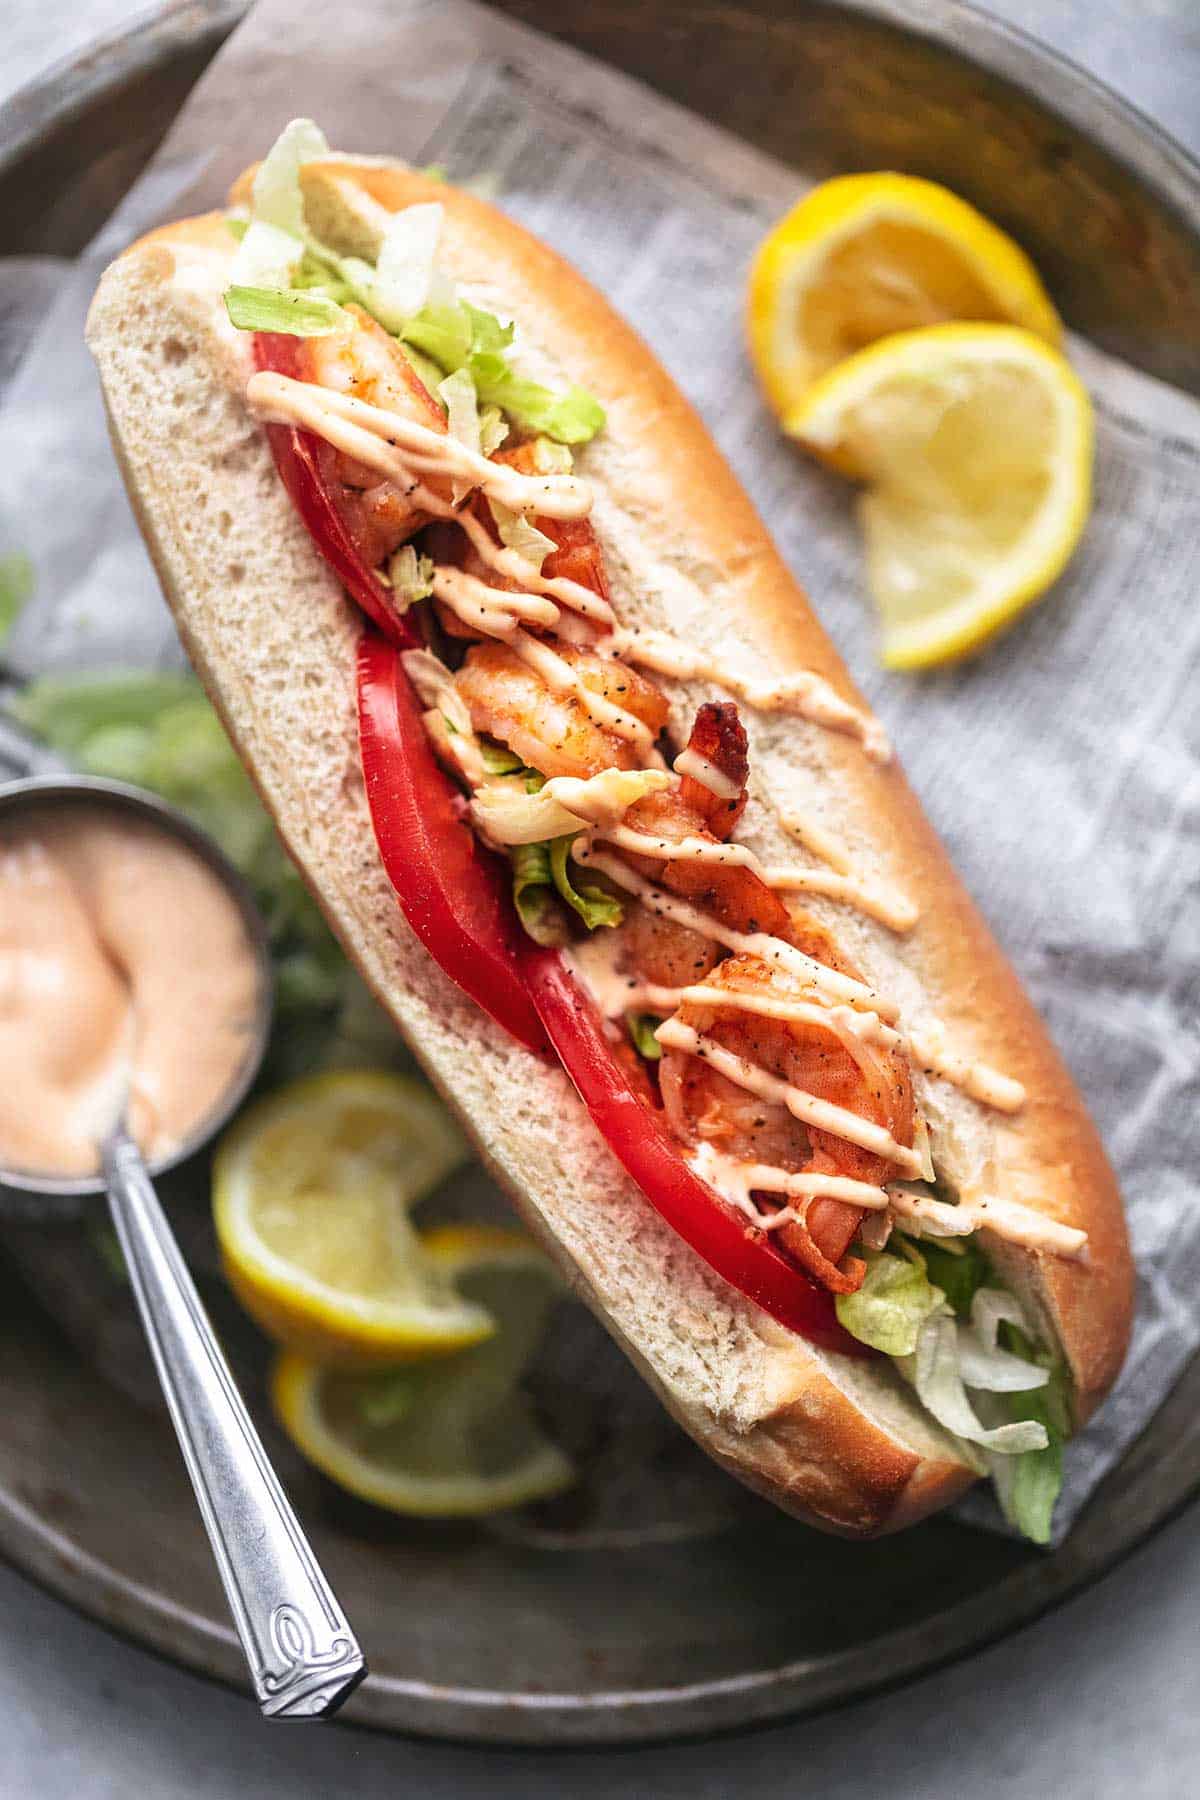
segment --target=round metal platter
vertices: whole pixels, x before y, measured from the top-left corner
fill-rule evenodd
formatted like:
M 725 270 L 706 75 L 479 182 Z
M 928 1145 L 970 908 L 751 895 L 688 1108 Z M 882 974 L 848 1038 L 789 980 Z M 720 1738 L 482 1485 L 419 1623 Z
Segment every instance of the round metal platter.
M 1194 1363 L 1150 1427 L 1099 1491 L 1064 1545 L 1051 1556 L 939 1519 L 893 1541 L 856 1547 L 811 1534 L 732 1486 L 672 1428 L 591 1320 L 564 1309 L 539 1372 L 540 1400 L 585 1469 L 580 1490 L 555 1506 L 477 1526 L 406 1524 L 346 1499 L 302 1463 L 272 1429 L 262 1395 L 263 1347 L 222 1290 L 207 1219 L 205 1170 L 191 1166 L 172 1176 L 175 1219 L 290 1490 L 369 1653 L 372 1675 L 347 1712 L 361 1723 L 469 1742 L 630 1743 L 729 1729 L 842 1702 L 973 1651 L 1092 1581 L 1180 1509 L 1200 1485 L 1200 1363 Z M 769 0 L 728 8 L 716 0 L 599 0 L 565 18 L 548 0 L 509 0 L 507 10 L 607 59 L 811 173 L 892 165 L 949 182 L 1018 235 L 1041 264 L 1068 321 L 1138 365 L 1200 393 L 1199 173 L 1181 151 L 1109 92 L 1018 34 L 956 3 L 924 6 L 918 31 L 900 4 L 790 5 L 784 18 Z M 9 1220 L 0 1233 L 9 1266 L 0 1267 L 0 1548 L 17 1564 L 93 1616 L 197 1670 L 238 1683 L 241 1662 L 208 1551 L 122 1283 L 104 1273 L 86 1220 L 39 1227 Z M 181 6 L 62 67 L 0 109 L 0 252 L 74 253 L 135 177 L 242 7 L 211 0 Z M 802 90 L 804 108 L 771 103 Z

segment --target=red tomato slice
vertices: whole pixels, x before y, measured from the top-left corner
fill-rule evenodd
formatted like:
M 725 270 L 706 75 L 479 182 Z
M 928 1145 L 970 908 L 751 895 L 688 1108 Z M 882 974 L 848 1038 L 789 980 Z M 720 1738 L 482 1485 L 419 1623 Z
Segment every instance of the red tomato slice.
M 418 704 L 394 648 L 368 630 L 359 648 L 358 681 L 360 747 L 368 800 L 380 854 L 406 919 L 439 966 L 494 1019 L 527 1048 L 544 1054 L 547 1040 L 522 978 L 516 955 L 519 926 L 512 908 L 505 864 L 482 846 L 462 816 L 458 795 L 434 758 Z
M 597 1009 L 557 954 L 528 945 L 522 957 L 528 988 L 554 1047 L 606 1142 L 661 1217 L 715 1272 L 786 1327 L 826 1349 L 861 1357 L 874 1354 L 839 1326 L 832 1295 L 808 1279 L 765 1236 L 751 1232 L 746 1222 L 690 1168 L 659 1118 L 639 1099 L 613 1055 Z
M 319 551 L 353 599 L 385 636 L 404 647 L 416 647 L 420 641 L 407 619 L 392 608 L 387 591 L 361 557 L 321 476 L 318 458 L 319 441 L 313 435 L 287 425 L 272 424 L 265 427 L 278 472 L 287 491 Z M 255 333 L 254 350 L 257 367 L 297 379 L 303 379 L 303 340 L 280 333 Z

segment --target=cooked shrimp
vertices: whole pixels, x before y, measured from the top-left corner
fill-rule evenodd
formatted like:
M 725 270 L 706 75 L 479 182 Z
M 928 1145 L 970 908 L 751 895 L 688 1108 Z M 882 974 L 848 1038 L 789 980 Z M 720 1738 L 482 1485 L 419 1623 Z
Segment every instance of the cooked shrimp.
M 593 721 L 580 697 L 551 688 L 543 676 L 503 643 L 490 641 L 473 645 L 454 681 L 469 710 L 473 728 L 509 746 L 527 765 L 549 778 L 561 775 L 587 777 L 609 768 L 635 768 L 642 762 L 635 744 Z M 663 728 L 669 707 L 665 697 L 651 680 L 615 661 L 565 643 L 555 643 L 555 654 L 573 666 L 582 685 L 640 719 L 655 734 Z
M 590 518 L 570 520 L 554 519 L 539 515 L 532 520 L 536 527 L 555 542 L 557 548 L 548 554 L 541 572 L 548 578 L 567 578 L 588 588 L 605 600 L 611 599 L 601 547 Z M 493 460 L 507 464 L 524 474 L 534 476 L 545 472 L 537 442 L 527 442 L 519 445 L 502 447 L 494 453 Z
M 778 1079 L 886 1129 L 901 1144 L 912 1145 L 913 1097 L 907 1064 L 895 1049 L 840 1037 L 832 1028 L 687 1001 L 679 1010 L 679 1021 Z M 665 1111 L 677 1136 L 689 1143 L 707 1142 L 742 1160 L 772 1164 L 790 1171 L 837 1174 L 879 1186 L 894 1171 L 887 1159 L 829 1132 L 798 1121 L 782 1103 L 762 1099 L 714 1070 L 701 1056 L 669 1048 L 661 1059 L 660 1079 Z M 808 1202 L 803 1221 L 781 1226 L 775 1240 L 825 1285 L 844 1290 L 858 1286 L 862 1267 L 838 1270 L 864 1214 L 846 1202 L 820 1198 Z M 772 997 L 807 997 L 791 974 L 752 958 L 731 956 L 706 978 L 706 985 L 751 995 L 769 990 Z M 764 1194 L 759 1204 L 778 1203 Z
M 679 787 L 646 797 L 627 812 L 625 823 L 641 834 L 675 841 L 697 837 L 715 842 L 727 839 L 743 810 L 748 769 L 747 740 L 734 704 L 708 703 L 699 708 L 687 746 L 710 762 L 740 790 L 737 801 L 724 800 L 690 776 L 682 778 Z M 711 938 L 683 926 L 651 908 L 628 900 L 616 952 L 617 965 L 636 981 L 675 987 L 698 981 L 716 966 L 724 952 Z M 662 860 L 623 853 L 630 865 L 660 886 L 718 915 L 735 929 L 773 929 L 774 924 L 786 925 L 786 912 L 773 910 L 774 896 L 751 872 L 735 865 Z M 772 911 L 764 912 L 762 896 Z M 763 910 L 763 924 L 754 922 Z
M 354 327 L 306 340 L 304 378 L 411 419 L 443 434 L 447 429 L 446 416 L 398 344 L 369 314 L 353 304 L 345 308 L 355 319 Z M 427 522 L 427 517 L 412 506 L 404 489 L 322 441 L 318 451 L 320 466 L 342 518 L 367 566 L 374 568 Z M 438 477 L 429 477 L 429 488 L 449 498 L 449 483 Z
M 608 602 L 610 595 L 601 549 L 590 519 L 564 520 L 537 515 L 531 523 L 558 546 L 542 563 L 541 572 L 547 580 L 562 578 L 574 581 Z M 455 565 L 494 588 L 510 592 L 521 585 L 488 565 L 462 530 L 451 524 L 432 525 L 421 545 L 437 563 Z M 531 477 L 543 472 L 534 442 L 495 450 L 491 460 L 506 464 Z M 435 601 L 437 616 L 447 635 L 457 638 L 477 638 L 480 633 L 444 604 Z M 496 542 L 500 542 L 486 496 L 476 493 L 470 508 Z
M 912 1144 L 912 1096 L 907 1067 L 895 1050 L 842 1037 L 831 1027 L 692 1003 L 680 1008 L 679 1020 L 771 1075 L 888 1131 L 902 1144 Z M 762 1100 L 716 1071 L 700 1056 L 668 1048 L 660 1066 L 662 1100 L 672 1129 L 686 1144 L 707 1141 L 742 1160 L 772 1164 L 788 1171 L 835 1174 L 878 1185 L 893 1171 L 885 1158 L 825 1130 L 803 1124 L 781 1103 Z M 476 730 L 493 735 L 545 775 L 596 775 L 604 768 L 636 766 L 637 754 L 630 742 L 596 724 L 576 697 L 555 691 L 507 645 L 490 641 L 472 646 L 455 682 Z M 621 847 L 620 854 L 636 871 L 736 932 L 776 935 L 844 975 L 858 977 L 819 921 L 786 903 L 751 867 L 705 859 L 666 860 Z M 622 895 L 627 912 L 614 946 L 617 967 L 635 981 L 670 987 L 706 982 L 742 992 L 813 998 L 787 971 L 753 957 L 731 956 L 709 936 Z M 748 770 L 746 736 L 732 702 L 701 706 L 688 743 L 738 791 L 725 799 L 693 777 L 641 800 L 626 814 L 625 825 L 640 835 L 675 842 L 694 837 L 715 844 L 727 839 L 743 809 Z M 853 1289 L 861 1279 L 862 1263 L 840 1266 L 863 1217 L 861 1208 L 819 1196 L 774 1235 L 779 1246 L 832 1289 Z M 608 658 L 560 644 L 583 681 L 659 731 L 666 720 L 667 700 L 652 683 Z M 768 1209 L 779 1202 L 764 1194 L 759 1202 Z
M 688 837 L 714 843 L 728 839 L 744 808 L 748 771 L 747 740 L 734 703 L 707 703 L 698 710 L 687 748 L 705 758 L 739 791 L 737 800 L 723 799 L 691 776 L 683 778 L 678 788 L 648 796 L 627 813 L 625 824 L 642 835 L 677 842 Z M 790 922 L 786 903 L 752 870 L 740 864 L 694 859 L 665 860 L 626 852 L 628 863 L 663 889 L 680 896 L 735 931 L 787 936 Z
M 725 799 L 691 775 L 682 776 L 679 792 L 680 803 L 696 814 L 705 829 L 722 841 L 728 840 L 741 817 L 746 803 L 746 786 L 749 774 L 748 741 L 735 702 L 710 703 L 701 706 L 696 715 L 686 749 L 709 763 L 739 791 L 736 799 Z

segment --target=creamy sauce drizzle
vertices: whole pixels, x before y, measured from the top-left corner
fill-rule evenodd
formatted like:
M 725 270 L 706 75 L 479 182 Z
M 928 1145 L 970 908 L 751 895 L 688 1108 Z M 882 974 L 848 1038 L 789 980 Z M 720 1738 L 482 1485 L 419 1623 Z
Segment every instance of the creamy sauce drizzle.
M 889 1161 L 913 1176 L 920 1174 L 920 1158 L 914 1150 L 899 1143 L 886 1128 L 806 1092 L 773 1075 L 675 1018 L 666 1021 L 655 1034 L 663 1048 L 680 1050 L 700 1058 L 721 1075 L 767 1101 L 783 1104 L 800 1122 L 854 1144 Z
M 676 989 L 646 986 L 647 997 L 643 1004 L 653 1007 L 657 1003 L 647 996 L 654 991 L 660 1005 L 664 996 L 678 996 L 674 1005 L 692 1004 L 717 1010 L 740 1011 L 785 1022 L 814 1024 L 842 1035 L 852 1036 L 864 1043 L 892 1047 L 903 1043 L 901 1034 L 883 1023 L 876 1014 L 859 1012 L 847 1006 L 827 1006 L 767 993 L 751 992 L 699 983 Z
M 916 924 L 917 913 L 905 902 L 863 884 L 854 877 L 830 870 L 813 870 L 790 866 L 764 865 L 747 846 L 692 837 L 674 840 L 657 837 L 619 825 L 600 834 L 606 842 L 634 854 L 665 861 L 689 860 L 744 867 L 754 872 L 767 887 L 778 890 L 813 893 L 847 902 L 900 934 Z
M 740 797 L 741 791 L 738 785 L 707 758 L 690 748 L 686 748 L 674 759 L 673 768 L 681 778 L 690 778 L 723 801 L 736 803 Z
M 609 857 L 585 844 L 578 844 L 573 853 L 577 861 L 593 867 L 639 898 L 650 910 L 719 943 L 734 952 L 791 970 L 811 987 L 895 1021 L 899 1010 L 862 982 L 832 970 L 781 939 L 765 933 L 739 933 L 644 879 L 617 858 Z
M 819 1195 L 877 1211 L 889 1208 L 898 1218 L 941 1235 L 965 1236 L 982 1226 L 1015 1243 L 1073 1257 L 1083 1254 L 1087 1235 L 1016 1203 L 994 1198 L 949 1204 L 904 1187 L 883 1189 L 849 1179 L 812 1172 L 797 1174 L 772 1164 L 752 1163 L 702 1144 L 689 1157 L 697 1172 L 762 1230 L 775 1230 L 790 1219 L 802 1222 L 805 1209 L 785 1208 L 775 1214 L 762 1214 L 751 1198 L 753 1191 L 786 1194 L 808 1200 Z M 904 1040 L 874 1015 L 768 993 L 741 992 L 700 983 L 674 987 L 628 979 L 611 966 L 603 944 L 588 943 L 576 947 L 573 958 L 607 1018 L 644 1010 L 667 1016 L 671 1029 L 658 1032 L 663 1046 L 690 1052 L 691 1042 L 670 1043 L 675 1036 L 673 1015 L 684 1003 L 719 1010 L 737 1010 L 789 1022 L 809 1023 L 890 1047 Z M 924 1118 L 916 1113 L 911 1167 L 920 1179 L 932 1182 L 934 1175 Z M 720 1074 L 729 1072 L 707 1057 Z
M 631 805 L 649 793 L 660 792 L 672 785 L 671 778 L 666 772 L 650 771 L 631 773 L 609 770 L 588 778 L 560 776 L 549 779 L 540 791 L 540 798 L 552 798 L 584 824 L 594 829 L 607 827 Z
M 413 471 L 462 477 L 512 511 L 537 513 L 564 520 L 585 518 L 591 509 L 591 490 L 583 480 L 568 474 L 527 475 L 470 449 L 454 437 L 341 392 L 269 371 L 258 371 L 247 384 L 246 397 L 250 412 L 261 421 L 296 425 L 312 431 L 353 458 L 413 492 Z M 458 517 L 458 510 L 436 496 L 415 495 L 418 505 L 440 517 Z
M 919 920 L 919 908 L 908 898 L 888 888 L 864 881 L 855 873 L 850 853 L 832 834 L 794 811 L 780 810 L 776 815 L 781 828 L 827 867 L 829 873 L 811 872 L 807 891 L 820 893 L 858 907 L 898 933 L 910 932 Z
M 816 858 L 843 875 L 853 873 L 853 861 L 848 850 L 834 835 L 804 816 L 790 809 L 780 809 L 776 816 L 782 829 Z
M 1052 1219 L 1036 1210 L 999 1196 L 962 1199 L 953 1205 L 899 1186 L 887 1190 L 892 1211 L 900 1218 L 929 1229 L 930 1235 L 961 1237 L 985 1227 L 1001 1237 L 1034 1249 L 1043 1249 L 1064 1257 L 1079 1258 L 1086 1254 L 1087 1233 Z
M 712 659 L 664 633 L 617 629 L 610 606 L 582 585 L 563 578 L 544 578 L 536 567 L 510 547 L 498 545 L 475 515 L 433 493 L 419 478 L 423 473 L 468 481 L 511 511 L 569 520 L 586 516 L 592 505 L 587 483 L 570 475 L 526 475 L 465 446 L 452 436 L 344 393 L 269 371 L 258 371 L 246 386 L 251 414 L 265 422 L 290 424 L 313 431 L 340 451 L 398 484 L 418 508 L 435 518 L 458 521 L 484 562 L 525 591 L 496 590 L 461 570 L 438 567 L 434 579 L 436 596 L 477 630 L 512 641 L 522 620 L 554 629 L 562 625 L 557 609 L 538 605 L 538 600 L 557 600 L 599 628 L 610 628 L 598 648 L 676 678 L 710 680 L 759 710 L 792 712 L 822 726 L 857 737 L 872 760 L 889 761 L 891 746 L 877 719 L 839 696 L 829 681 L 810 670 L 775 681 L 731 675 Z M 558 689 L 579 696 L 597 723 L 607 722 L 575 671 L 559 659 Z M 636 743 L 651 738 L 645 727 L 620 714 L 621 721 L 607 726 Z M 736 798 L 729 782 L 704 759 L 705 768 L 695 776 L 709 786 L 714 776 L 726 785 L 722 797 Z M 514 645 L 531 662 L 525 647 Z
M 813 671 L 802 671 L 775 681 L 736 675 L 708 656 L 664 632 L 618 627 L 600 648 L 674 679 L 708 681 L 727 690 L 756 710 L 791 712 L 825 728 L 857 737 L 870 760 L 886 763 L 891 759 L 892 749 L 883 727 L 873 716 L 842 698 L 827 680 Z
M 481 556 L 500 573 L 523 584 L 533 594 L 551 595 L 598 624 L 612 624 L 612 609 L 582 585 L 554 578 L 544 580 L 534 566 L 508 547 L 499 547 L 475 517 L 437 496 L 418 479 L 422 473 L 465 478 L 512 511 L 570 520 L 586 516 L 592 503 L 586 482 L 570 475 L 525 475 L 466 447 L 454 438 L 349 395 L 268 371 L 258 371 L 245 390 L 251 413 L 261 421 L 291 424 L 315 432 L 339 450 L 397 483 L 420 509 L 439 519 L 457 519 Z M 710 658 L 663 632 L 614 628 L 597 648 L 677 679 L 703 679 L 725 688 L 756 710 L 792 712 L 826 728 L 855 736 L 870 759 L 886 763 L 893 753 L 886 732 L 873 716 L 842 698 L 824 677 L 806 670 L 775 681 L 732 674 Z
M 655 734 L 645 723 L 590 688 L 582 679 L 578 671 L 547 644 L 518 629 L 511 633 L 507 640 L 518 655 L 540 674 L 550 687 L 559 693 L 570 693 L 580 702 L 595 723 L 645 750 L 653 748 Z
M 498 544 L 475 514 L 429 490 L 422 474 L 465 481 L 513 512 L 568 520 L 586 517 L 592 502 L 587 483 L 567 475 L 529 476 L 471 450 L 457 439 L 343 393 L 262 371 L 248 383 L 247 399 L 255 417 L 313 430 L 336 448 L 396 483 L 422 512 L 459 523 L 483 563 L 517 587 L 500 589 L 455 566 L 436 565 L 432 580 L 434 596 L 472 629 L 505 642 L 556 692 L 573 696 L 597 725 L 634 746 L 647 763 L 661 763 L 650 727 L 588 686 L 577 668 L 524 626 L 550 631 L 578 645 L 603 632 L 593 648 L 675 679 L 710 681 L 758 710 L 790 712 L 828 729 L 856 737 L 870 759 L 886 763 L 893 753 L 884 729 L 871 714 L 847 701 L 814 670 L 773 681 L 735 674 L 666 632 L 619 627 L 606 600 L 566 578 L 548 578 L 510 546 Z M 608 823 L 577 843 L 574 853 L 658 913 L 739 953 L 788 969 L 832 1005 L 705 986 L 671 989 L 648 984 L 624 985 L 615 1012 L 642 1006 L 673 1012 L 683 1002 L 826 1026 L 845 1042 L 894 1046 L 906 1041 L 892 1026 L 899 1010 L 864 984 L 828 968 L 782 940 L 763 933 L 737 933 L 645 880 L 619 860 L 595 851 L 597 839 L 634 855 L 665 861 L 689 860 L 749 868 L 771 889 L 817 894 L 855 907 L 898 934 L 913 929 L 919 912 L 907 898 L 861 880 L 836 838 L 794 812 L 780 812 L 779 821 L 825 868 L 766 866 L 745 846 L 698 838 L 666 839 Z M 885 1156 L 911 1175 L 931 1173 L 927 1133 L 909 1150 L 880 1127 L 796 1089 L 670 1018 L 658 1034 L 663 1045 L 697 1054 L 744 1088 L 783 1102 L 802 1121 Z M 794 1210 L 763 1216 L 749 1199 L 750 1187 L 808 1198 L 819 1192 L 875 1209 L 889 1204 L 883 1190 L 835 1177 L 804 1175 L 725 1158 L 719 1188 L 765 1229 L 777 1229 Z M 907 1045 L 917 1064 L 996 1110 L 1015 1113 L 1026 1100 L 1022 1086 L 994 1069 L 951 1052 L 936 1021 L 909 1036 Z M 452 690 L 423 670 L 428 724 L 442 758 L 458 766 L 474 787 L 483 779 L 481 755 L 473 732 L 447 731 L 445 717 Z M 741 789 L 708 759 L 687 748 L 674 759 L 675 774 L 695 780 L 723 801 L 737 801 Z M 1016 1206 L 1022 1218 L 1046 1226 L 1040 1215 Z M 962 1208 L 944 1208 L 964 1231 Z M 996 1229 L 1002 1202 L 994 1201 L 989 1221 Z M 612 989 L 597 996 L 609 1016 Z M 909 1204 L 941 1206 L 909 1195 Z
M 502 575 L 523 585 L 519 590 L 497 589 L 458 567 L 436 565 L 432 579 L 434 594 L 469 626 L 505 642 L 557 692 L 573 696 L 595 723 L 649 753 L 655 734 L 646 724 L 589 687 L 576 668 L 544 642 L 521 629 L 524 622 L 555 630 L 563 623 L 555 599 L 599 626 L 612 622 L 612 608 L 582 585 L 563 578 L 547 577 L 509 546 L 498 545 L 474 514 L 446 501 L 415 479 L 414 470 L 469 477 L 483 492 L 514 511 L 570 519 L 586 516 L 591 504 L 590 489 L 575 476 L 528 476 L 473 452 L 453 438 L 350 396 L 269 372 L 259 372 L 247 386 L 247 399 L 256 418 L 311 429 L 338 449 L 400 485 L 422 512 L 460 524 L 483 561 Z
M 814 1172 L 794 1173 L 772 1165 L 747 1162 L 720 1151 L 709 1143 L 700 1143 L 687 1158 L 697 1173 L 741 1211 L 756 1228 L 769 1233 L 792 1221 L 803 1225 L 810 1200 L 820 1197 L 838 1200 L 880 1213 L 890 1206 L 887 1190 L 852 1178 Z M 784 1194 L 805 1201 L 802 1207 L 785 1206 L 773 1213 L 763 1213 L 751 1197 L 755 1191 Z
M 453 566 L 435 565 L 431 580 L 434 597 L 446 605 L 466 624 L 490 636 L 508 638 L 522 621 L 552 629 L 559 621 L 559 609 L 550 601 L 537 596 L 493 588 L 474 575 Z
M 569 520 L 586 517 L 592 507 L 589 484 L 572 475 L 527 475 L 472 451 L 453 437 L 337 391 L 262 370 L 247 385 L 247 400 L 252 414 L 264 422 L 285 423 L 313 431 L 332 446 L 398 484 L 420 509 L 439 519 L 459 523 L 480 558 L 498 574 L 521 585 L 523 591 L 494 589 L 462 570 L 440 566 L 435 571 L 435 590 L 465 621 L 492 636 L 507 636 L 522 617 L 553 630 L 562 623 L 556 600 L 599 628 L 610 626 L 615 618 L 608 603 L 581 584 L 562 577 L 544 577 L 535 565 L 510 546 L 498 544 L 475 514 L 440 497 L 417 479 L 416 471 L 469 479 L 472 485 L 511 511 Z
M 935 1074 L 961 1089 L 982 1104 L 1007 1114 L 1019 1113 L 1026 1101 L 1026 1091 L 1021 1083 L 980 1061 L 974 1061 L 952 1051 L 947 1045 L 944 1025 L 935 1021 L 908 1033 L 908 1046 L 913 1059 L 925 1072 Z
M 498 545 L 473 512 L 459 512 L 455 516 L 482 560 L 504 577 L 522 583 L 531 594 L 552 597 L 588 621 L 603 626 L 610 624 L 615 617 L 608 603 L 583 585 L 562 577 L 544 577 L 536 566 L 510 546 Z M 540 481 L 545 478 L 518 477 L 524 480 Z M 512 591 L 497 590 L 511 598 Z M 560 617 L 557 621 L 560 628 L 564 622 Z

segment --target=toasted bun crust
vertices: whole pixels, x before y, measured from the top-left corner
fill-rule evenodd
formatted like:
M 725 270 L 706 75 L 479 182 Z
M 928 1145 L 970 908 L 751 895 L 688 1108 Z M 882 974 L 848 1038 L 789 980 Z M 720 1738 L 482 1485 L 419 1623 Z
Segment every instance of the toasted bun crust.
M 358 768 L 352 660 L 360 623 L 292 511 L 261 433 L 244 410 L 247 346 L 226 324 L 220 298 L 235 245 L 219 214 L 155 231 L 105 272 L 87 325 L 129 493 L 189 653 L 295 858 L 339 936 L 541 1241 L 683 1425 L 730 1471 L 797 1516 L 850 1536 L 899 1529 L 958 1496 L 973 1475 L 889 1367 L 830 1355 L 789 1334 L 721 1281 L 657 1218 L 600 1141 L 564 1075 L 521 1052 L 436 969 L 403 922 L 377 855 Z M 989 1244 L 1011 1281 L 1064 1345 L 1084 1418 L 1111 1384 L 1126 1349 L 1133 1277 L 1117 1190 L 1096 1134 L 1044 1030 L 955 876 L 897 766 L 871 764 L 854 741 L 781 715 L 747 716 L 759 798 L 798 806 L 849 844 L 861 869 L 907 892 L 922 909 L 917 930 L 900 940 L 861 914 L 817 903 L 850 955 L 913 1016 L 939 1015 L 959 1047 L 1021 1079 L 1031 1098 L 1017 1119 L 1003 1121 L 943 1082 L 917 1077 L 942 1172 L 960 1188 L 1004 1193 L 1090 1232 L 1091 1257 L 1072 1263 Z M 396 166 L 329 160 L 304 170 L 310 224 L 341 251 L 373 254 L 386 211 L 427 199 L 446 207 L 443 262 L 472 298 L 518 320 L 530 373 L 585 383 L 606 405 L 609 427 L 578 461 L 597 492 L 595 516 L 622 619 L 671 628 L 754 671 L 813 668 L 857 701 L 841 664 L 702 423 L 639 339 L 573 269 L 485 202 Z M 784 851 L 770 805 L 748 811 L 746 840 L 776 861 Z

